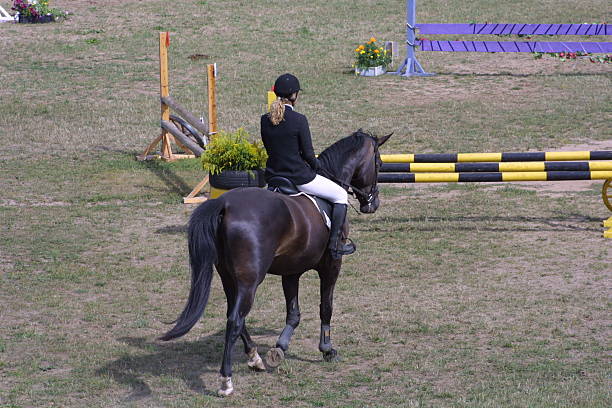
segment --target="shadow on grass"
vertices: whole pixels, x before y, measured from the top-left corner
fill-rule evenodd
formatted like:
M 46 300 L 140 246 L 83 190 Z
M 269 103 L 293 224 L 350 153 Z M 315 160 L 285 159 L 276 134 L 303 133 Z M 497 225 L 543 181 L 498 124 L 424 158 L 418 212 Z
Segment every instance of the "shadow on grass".
M 187 194 L 194 188 L 187 184 L 184 180 L 165 166 L 160 165 L 159 161 L 154 160 L 141 161 L 142 165 L 150 171 L 161 180 L 163 184 L 167 186 L 170 191 L 182 196 Z
M 152 390 L 141 377 L 146 376 L 180 378 L 193 391 L 199 394 L 216 396 L 216 390 L 207 389 L 200 378 L 203 373 L 219 372 L 224 344 L 225 329 L 199 340 L 190 342 L 173 342 L 151 341 L 147 338 L 137 337 L 123 337 L 118 340 L 142 352 L 126 355 L 105 365 L 96 371 L 97 375 L 110 377 L 117 382 L 131 388 L 130 392 L 123 400 L 127 402 L 140 400 L 152 396 Z M 247 358 L 243 351 L 242 341 L 238 340 L 233 351 L 233 367 L 242 364 L 246 365 Z M 252 335 L 277 335 L 277 331 L 254 327 L 248 328 Z M 258 345 L 258 351 L 263 357 L 270 347 L 263 345 Z M 310 362 L 317 362 L 299 358 L 289 353 L 285 358 Z
M 389 225 L 389 229 L 379 223 L 368 229 L 381 231 L 388 230 L 397 230 L 398 226 L 403 224 L 407 229 L 424 232 L 439 231 L 476 231 L 509 232 L 556 231 L 586 231 L 601 232 L 602 228 L 586 226 L 585 223 L 600 223 L 604 219 L 579 215 L 567 215 L 569 216 L 547 217 L 499 216 L 472 216 L 438 217 L 434 216 L 402 217 L 393 216 L 384 218 L 384 223 Z M 358 218 L 351 222 L 355 225 L 368 225 L 368 220 Z M 512 224 L 511 228 L 503 225 L 503 224 Z M 499 224 L 494 227 L 488 224 Z
M 169 225 L 171 226 L 166 226 L 155 230 L 156 235 L 157 234 L 178 235 L 184 235 L 186 234 L 188 229 L 187 225 Z

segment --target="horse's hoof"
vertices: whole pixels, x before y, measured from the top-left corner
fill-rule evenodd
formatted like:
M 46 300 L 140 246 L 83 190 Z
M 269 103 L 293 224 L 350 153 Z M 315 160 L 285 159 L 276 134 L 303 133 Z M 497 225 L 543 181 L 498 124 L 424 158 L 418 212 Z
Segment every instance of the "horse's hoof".
M 253 370 L 258 371 L 265 371 L 266 368 L 263 362 L 263 361 L 257 352 L 257 348 L 254 348 L 248 355 L 249 359 L 247 363 L 249 367 Z
M 226 397 L 232 394 L 234 390 L 233 384 L 231 378 L 232 377 L 221 377 L 221 386 L 217 393 L 218 393 L 218 395 L 222 397 Z
M 266 363 L 269 367 L 274 368 L 279 366 L 284 359 L 284 353 L 282 349 L 280 348 L 271 348 L 266 355 Z
M 338 362 L 339 360 L 338 354 L 336 350 L 332 348 L 330 351 L 326 352 L 323 353 L 323 358 L 325 362 Z

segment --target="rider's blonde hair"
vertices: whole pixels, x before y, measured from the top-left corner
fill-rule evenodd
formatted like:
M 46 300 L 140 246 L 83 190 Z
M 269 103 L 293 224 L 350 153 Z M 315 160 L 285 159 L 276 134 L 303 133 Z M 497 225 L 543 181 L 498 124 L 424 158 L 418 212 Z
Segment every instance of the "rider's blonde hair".
M 279 124 L 284 119 L 285 109 L 285 104 L 290 104 L 290 100 L 286 98 L 278 97 L 271 103 L 270 110 L 268 115 L 272 124 L 275 126 Z

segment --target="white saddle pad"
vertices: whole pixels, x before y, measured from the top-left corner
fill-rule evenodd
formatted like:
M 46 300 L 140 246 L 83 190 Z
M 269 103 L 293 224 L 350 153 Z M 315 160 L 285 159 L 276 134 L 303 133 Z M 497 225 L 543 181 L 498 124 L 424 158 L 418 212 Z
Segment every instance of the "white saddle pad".
M 331 221 L 325 212 L 320 209 L 315 198 L 310 195 L 303 192 L 300 192 L 296 194 L 292 194 L 291 196 L 298 196 L 303 195 L 309 199 L 314 205 L 317 209 L 318 211 L 321 215 L 327 228 L 330 229 L 331 227 Z

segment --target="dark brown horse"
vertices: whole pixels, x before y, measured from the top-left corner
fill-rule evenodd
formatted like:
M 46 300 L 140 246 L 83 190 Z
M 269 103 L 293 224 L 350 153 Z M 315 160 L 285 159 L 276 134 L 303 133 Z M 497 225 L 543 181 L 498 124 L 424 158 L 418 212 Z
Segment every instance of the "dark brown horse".
M 319 348 L 327 362 L 336 358 L 336 350 L 332 347 L 330 331 L 334 287 L 340 271 L 341 259 L 333 260 L 327 248 L 329 232 L 320 214 L 309 199 L 302 196 L 292 197 L 258 188 L 242 188 L 229 191 L 219 198 L 202 203 L 192 214 L 188 230 L 189 250 L 192 275 L 191 287 L 187 304 L 172 329 L 160 339 L 167 340 L 179 337 L 188 332 L 202 315 L 209 296 L 214 264 L 221 278 L 228 304 L 224 354 L 220 372 L 222 376 L 219 394 L 225 396 L 233 392 L 231 360 L 232 349 L 238 337 L 242 339 L 250 368 L 261 370 L 266 369 L 245 326 L 245 319 L 252 306 L 257 288 L 268 273 L 281 276 L 287 311 L 286 325 L 273 349 L 268 353 L 267 361 L 271 366 L 278 365 L 288 347 L 292 335 L 300 320 L 298 301 L 299 279 L 304 272 L 313 269 L 319 273 L 321 297 L 320 309 L 321 329 Z M 379 206 L 377 176 L 381 161 L 378 149 L 391 135 L 379 139 L 360 130 L 332 145 L 319 156 L 323 175 L 332 178 L 346 189 L 352 188 L 360 203 L 360 212 L 373 213 Z

